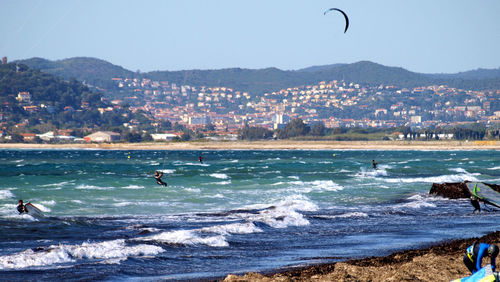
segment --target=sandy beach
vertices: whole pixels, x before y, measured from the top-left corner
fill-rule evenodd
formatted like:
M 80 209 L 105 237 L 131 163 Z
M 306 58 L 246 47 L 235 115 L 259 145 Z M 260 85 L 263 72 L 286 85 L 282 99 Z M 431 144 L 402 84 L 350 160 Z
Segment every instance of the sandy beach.
M 18 143 L 6 143 L 0 144 L 0 148 L 7 149 L 104 149 L 127 150 L 250 150 L 255 149 L 276 150 L 280 149 L 289 150 L 306 150 L 310 149 L 317 150 L 346 150 L 350 149 L 385 150 L 500 150 L 500 141 L 402 141 L 301 141 L 279 140 L 269 140 L 267 141 L 201 141 L 179 142 L 162 142 L 140 143 L 101 143 L 79 144 L 40 144 Z
M 248 273 L 243 276 L 229 275 L 223 281 L 340 281 L 449 281 L 471 275 L 462 260 L 465 249 L 476 240 L 487 243 L 500 245 L 500 230 L 479 238 L 464 239 L 445 242 L 424 248 L 399 252 L 383 257 L 375 257 L 353 260 L 331 264 L 321 264 L 297 269 L 285 270 L 268 274 Z M 483 259 L 483 266 L 489 263 L 489 259 Z M 500 262 L 497 258 L 496 265 L 498 270 L 500 267 Z

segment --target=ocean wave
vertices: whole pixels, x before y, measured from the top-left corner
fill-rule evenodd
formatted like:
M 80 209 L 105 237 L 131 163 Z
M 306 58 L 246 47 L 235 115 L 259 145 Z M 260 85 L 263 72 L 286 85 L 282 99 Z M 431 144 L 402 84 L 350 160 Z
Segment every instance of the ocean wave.
M 49 200 L 45 201 L 40 201 L 38 205 L 37 204 L 37 208 L 39 204 L 41 206 L 44 205 L 54 206 L 56 205 L 56 201 L 52 200 Z
M 292 185 L 292 190 L 293 190 L 299 193 L 309 193 L 315 191 L 334 191 L 334 192 L 343 190 L 342 186 L 336 183 L 331 180 L 316 180 L 314 181 L 309 182 L 297 181 L 293 181 L 289 183 Z M 286 184 L 282 182 L 279 182 L 272 185 L 279 185 Z
M 496 167 L 488 168 L 488 170 L 500 170 L 500 166 L 498 166 Z
M 346 213 L 337 215 L 323 215 L 317 216 L 315 217 L 328 219 L 347 218 L 364 218 L 369 217 L 368 214 L 367 214 L 363 212 L 350 212 Z
M 11 198 L 15 197 L 14 196 L 10 190 L 0 190 L 0 200 Z
M 141 185 L 129 185 L 122 188 L 126 189 L 144 189 L 145 187 Z
M 103 187 L 92 185 L 81 184 L 77 186 L 76 189 L 94 190 L 110 190 L 115 188 L 113 187 Z
M 0 270 L 17 269 L 22 269 L 34 267 L 46 267 L 63 263 L 69 263 L 85 259 L 113 259 L 126 258 L 132 256 L 142 256 L 155 255 L 165 251 L 163 248 L 157 246 L 144 244 L 132 246 L 127 246 L 124 239 L 118 239 L 116 240 L 93 243 L 85 242 L 79 245 L 66 245 L 64 244 L 54 245 L 35 251 L 30 249 L 17 253 L 8 255 L 0 256 Z
M 175 173 L 176 170 L 174 169 L 162 169 L 157 171 L 162 172 L 165 174 L 171 174 Z
M 150 241 L 168 244 L 189 245 L 207 245 L 213 247 L 226 247 L 230 245 L 226 240 L 224 236 L 221 235 L 204 237 L 199 234 L 196 230 L 177 230 L 173 231 L 164 232 L 150 236 L 143 237 L 134 239 L 140 241 Z
M 383 178 L 383 181 L 390 183 L 415 183 L 419 182 L 430 183 L 436 183 L 453 182 L 474 181 L 479 181 L 474 175 L 470 174 L 462 174 L 458 175 L 446 175 L 427 177 L 405 178 Z
M 66 185 L 70 184 L 73 181 L 62 181 L 62 182 L 46 184 L 42 185 L 39 186 L 41 187 L 55 187 L 59 188 Z
M 251 223 L 231 223 L 233 224 L 218 225 L 209 227 L 201 228 L 200 230 L 201 232 L 210 233 L 215 233 L 223 235 L 238 234 L 250 234 L 254 233 L 263 232 L 260 228 L 256 227 L 255 224 Z
M 208 176 L 220 179 L 227 179 L 230 177 L 226 174 L 220 173 L 213 173 Z
M 365 168 L 361 168 L 361 171 L 355 175 L 356 177 L 365 178 L 373 178 L 383 176 L 388 176 L 388 173 L 386 169 L 389 166 L 379 166 L 378 169 L 374 169 L 368 170 Z

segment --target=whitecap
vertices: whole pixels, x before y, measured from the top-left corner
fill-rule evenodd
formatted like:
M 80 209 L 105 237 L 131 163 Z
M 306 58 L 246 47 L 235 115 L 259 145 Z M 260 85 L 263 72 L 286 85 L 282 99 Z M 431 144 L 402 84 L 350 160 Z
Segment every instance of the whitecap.
M 500 170 L 500 166 L 496 166 L 498 167 L 488 168 L 488 170 Z
M 0 256 L 0 270 L 13 269 L 21 269 L 33 267 L 44 267 L 64 263 L 69 263 L 84 259 L 113 259 L 126 258 L 130 256 L 140 256 L 155 255 L 164 251 L 164 249 L 157 246 L 144 244 L 132 246 L 127 246 L 124 239 L 93 243 L 85 242 L 79 245 L 68 245 L 62 244 L 56 245 L 52 245 L 40 251 L 34 251 L 30 249 L 17 253 L 8 255 Z
M 76 189 L 80 189 L 93 190 L 109 190 L 115 188 L 113 187 L 103 187 L 92 185 L 81 184 L 76 187 Z
M 227 179 L 230 177 L 226 174 L 220 173 L 213 173 L 209 175 L 209 176 L 220 179 Z
M 40 206 L 45 205 L 54 206 L 56 205 L 56 201 L 52 200 L 48 200 L 50 201 L 40 201 L 40 205 L 39 203 Z M 37 206 L 38 208 L 38 205 Z
M 163 172 L 165 174 L 171 174 L 175 173 L 176 170 L 174 169 L 161 169 L 163 170 L 158 170 L 159 172 Z
M 0 200 L 4 199 L 13 198 L 14 196 L 10 190 L 0 190 Z
M 175 231 L 163 232 L 155 235 L 138 238 L 135 240 L 144 241 L 151 241 L 169 244 L 192 245 L 207 245 L 213 247 L 226 247 L 230 244 L 226 241 L 224 236 L 220 235 L 215 236 L 203 237 L 197 234 L 196 230 L 177 230 Z
M 429 183 L 437 183 L 454 182 L 475 181 L 479 181 L 474 175 L 470 174 L 463 174 L 459 175 L 445 175 L 429 177 L 406 178 L 384 178 L 383 181 L 391 183 L 416 183 L 420 182 Z
M 122 188 L 126 189 L 144 189 L 145 187 L 141 185 L 129 185 Z
M 344 218 L 365 218 L 369 215 L 363 212 L 349 212 L 347 213 L 336 215 L 324 215 L 318 216 L 316 217 L 329 219 Z
M 236 234 L 249 234 L 253 233 L 264 232 L 259 228 L 254 225 L 256 224 L 250 223 L 232 223 L 234 224 L 218 225 L 209 227 L 201 228 L 201 231 L 207 233 L 215 233 L 223 235 Z

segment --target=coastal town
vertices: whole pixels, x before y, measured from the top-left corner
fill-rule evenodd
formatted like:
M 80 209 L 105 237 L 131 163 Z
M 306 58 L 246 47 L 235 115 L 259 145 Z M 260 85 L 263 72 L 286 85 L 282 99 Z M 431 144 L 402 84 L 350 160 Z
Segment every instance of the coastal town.
M 389 140 L 424 139 L 460 139 L 448 129 L 476 126 L 485 131 L 472 139 L 478 140 L 487 139 L 498 139 L 500 135 L 500 89 L 476 90 L 461 89 L 444 85 L 432 85 L 409 87 L 400 87 L 390 84 L 376 84 L 349 82 L 340 80 L 322 81 L 315 84 L 301 85 L 260 93 L 253 93 L 224 86 L 212 87 L 183 84 L 146 78 L 112 77 L 105 88 L 84 83 L 89 90 L 99 94 L 86 93 L 84 98 L 70 102 L 40 101 L 40 94 L 35 95 L 27 90 L 9 94 L 0 110 L 0 140 L 4 142 L 87 142 L 150 141 L 191 140 L 193 136 L 182 139 L 187 130 L 198 135 L 194 139 L 205 138 L 213 140 L 238 140 L 242 129 L 246 127 L 258 128 L 275 133 L 286 128 L 290 121 L 299 120 L 309 126 L 320 125 L 322 132 L 315 136 L 324 136 L 327 130 L 344 129 L 395 129 L 384 138 Z M 65 122 L 46 131 L 47 126 L 39 126 L 35 129 L 30 125 L 47 123 L 49 115 L 84 119 L 85 125 L 81 126 L 82 120 L 71 127 Z M 112 120 L 114 126 L 105 128 L 94 126 L 86 117 L 98 119 Z M 7 112 L 23 116 L 17 123 L 12 123 Z M 124 131 L 139 134 L 141 138 L 123 138 Z M 7 60 L 4 56 L 2 65 L 7 65 Z M 80 136 L 73 136 L 76 128 Z M 16 64 L 16 73 L 22 72 Z M 93 112 L 91 116 L 82 112 Z M 13 141 L 12 132 L 17 133 Z M 264 133 L 265 138 L 273 137 Z M 8 101 L 8 96 L 16 97 Z M 41 114 L 47 119 L 42 121 Z M 72 101 L 67 96 L 65 101 Z

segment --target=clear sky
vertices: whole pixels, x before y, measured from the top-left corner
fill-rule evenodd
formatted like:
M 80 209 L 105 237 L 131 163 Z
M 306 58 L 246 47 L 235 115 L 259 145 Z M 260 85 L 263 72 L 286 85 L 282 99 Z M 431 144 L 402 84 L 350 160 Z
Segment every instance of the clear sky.
M 452 73 L 480 68 L 500 68 L 500 0 L 327 0 L 35 0 L 0 0 L 0 56 L 7 56 L 10 61 L 35 57 L 56 60 L 80 56 L 99 58 L 135 71 L 198 69 L 215 69 L 237 67 L 254 69 L 272 67 L 288 70 L 335 63 L 352 63 L 363 60 L 425 73 Z M 345 10 L 351 22 L 348 30 L 344 35 L 344 17 L 339 13 L 334 11 L 326 15 L 322 12 L 333 7 Z

